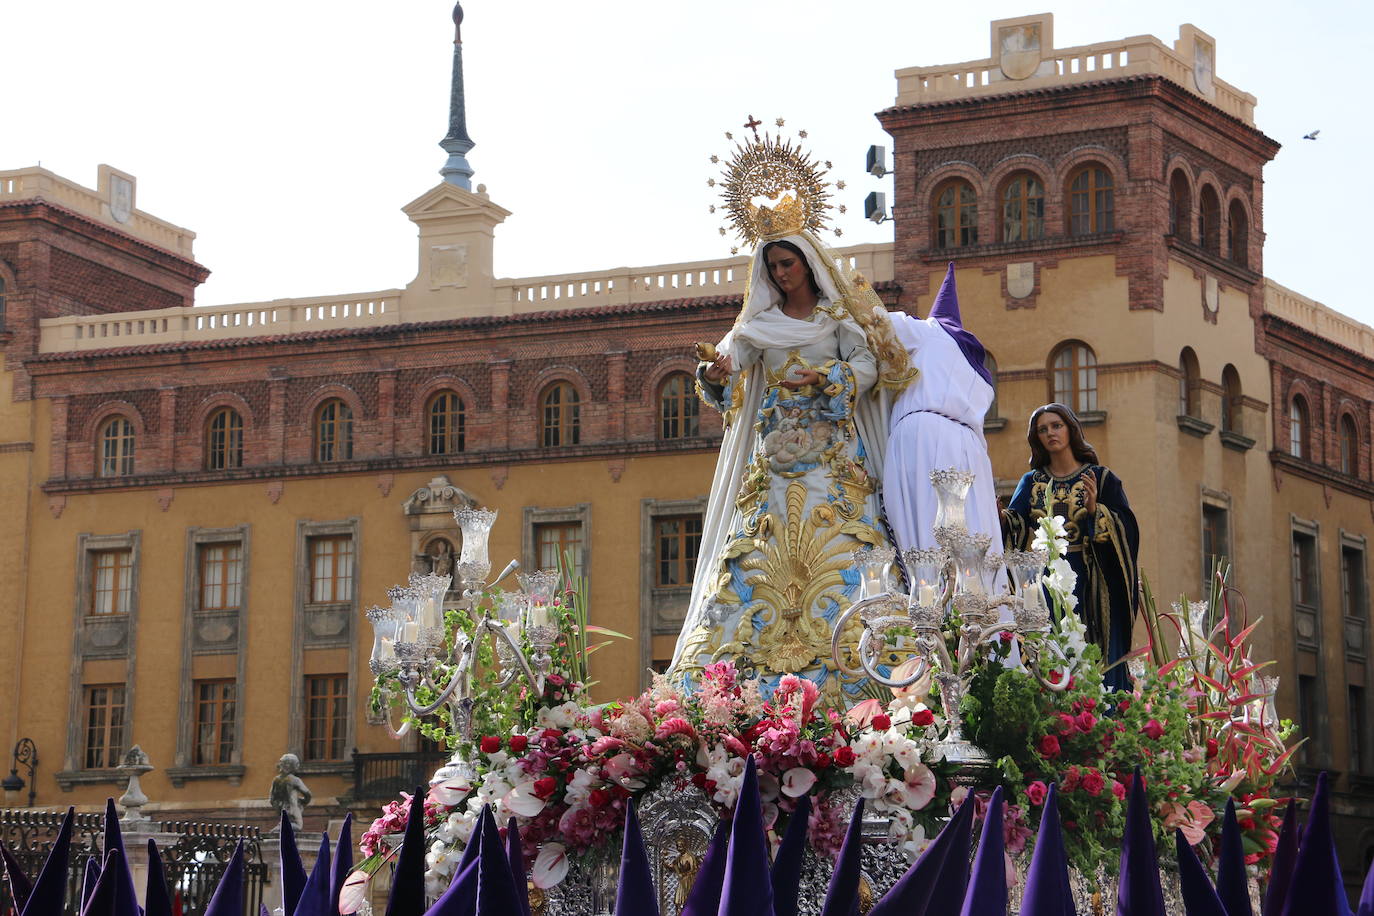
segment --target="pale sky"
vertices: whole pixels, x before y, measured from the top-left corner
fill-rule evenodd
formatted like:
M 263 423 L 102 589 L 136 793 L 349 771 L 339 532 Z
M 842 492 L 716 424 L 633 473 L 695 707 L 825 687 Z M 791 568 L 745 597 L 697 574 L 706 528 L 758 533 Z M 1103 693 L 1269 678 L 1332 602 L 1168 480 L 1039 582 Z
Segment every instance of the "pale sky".
M 200 305 L 359 292 L 404 286 L 416 274 L 415 230 L 398 208 L 437 184 L 447 123 L 452 30 L 447 0 L 273 0 L 212 4 L 174 0 L 29 2 L 9 4 L 2 19 L 0 170 L 37 164 L 93 188 L 101 161 L 137 175 L 139 208 L 196 232 L 195 255 L 213 274 L 197 293 Z M 465 0 L 464 56 L 474 179 L 513 214 L 496 232 L 496 274 L 515 277 L 725 257 L 730 249 L 711 214 L 710 155 L 729 150 L 724 135 L 751 114 L 807 130 L 814 152 L 848 182 L 842 244 L 891 240 L 891 223 L 878 227 L 860 218 L 865 194 L 893 187 L 863 173 L 864 152 L 870 144 L 892 145 L 872 115 L 895 101 L 894 69 L 981 59 L 989 54 L 989 20 L 1041 12 L 1046 6 L 1023 2 L 933 4 L 908 0 L 659 3 L 642 0 Z M 1217 39 L 1217 77 L 1257 96 L 1256 125 L 1285 147 L 1265 172 L 1265 273 L 1278 282 L 1373 325 L 1374 303 L 1364 280 L 1369 245 L 1358 235 L 1374 140 L 1364 44 L 1374 29 L 1374 3 L 1324 1 L 1305 8 L 1279 2 L 1082 2 L 1053 3 L 1058 48 L 1151 33 L 1170 45 L 1189 21 Z

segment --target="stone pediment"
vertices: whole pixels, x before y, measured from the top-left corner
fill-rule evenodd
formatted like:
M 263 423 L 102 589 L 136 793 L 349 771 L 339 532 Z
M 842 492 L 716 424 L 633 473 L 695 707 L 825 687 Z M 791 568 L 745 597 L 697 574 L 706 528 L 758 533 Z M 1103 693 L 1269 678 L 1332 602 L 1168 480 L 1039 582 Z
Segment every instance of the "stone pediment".
M 470 494 L 452 484 L 446 475 L 441 474 L 436 476 L 426 485 L 415 490 L 403 503 L 403 513 L 408 516 L 432 513 L 450 513 L 455 509 L 465 506 L 476 506 L 477 502 Z
M 444 218 L 480 216 L 493 223 L 499 223 L 509 216 L 511 212 L 496 204 L 484 193 L 475 193 L 447 183 L 441 183 L 401 208 L 414 221 Z

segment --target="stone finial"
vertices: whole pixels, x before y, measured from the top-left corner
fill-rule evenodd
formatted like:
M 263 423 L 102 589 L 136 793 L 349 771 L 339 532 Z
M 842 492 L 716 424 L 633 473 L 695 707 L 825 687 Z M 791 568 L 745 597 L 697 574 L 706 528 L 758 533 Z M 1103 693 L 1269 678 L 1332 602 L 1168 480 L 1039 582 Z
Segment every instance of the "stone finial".
M 148 820 L 147 816 L 142 813 L 140 809 L 150 801 L 141 788 L 140 779 L 142 775 L 154 769 L 147 754 L 137 745 L 133 745 L 125 753 L 117 770 L 128 777 L 126 790 L 117 802 L 124 810 L 123 822 L 134 822 Z
M 448 133 L 438 144 L 450 155 L 440 172 L 446 182 L 470 191 L 473 170 L 464 155 L 474 147 L 474 142 L 467 133 L 465 113 L 465 100 L 462 61 L 461 25 L 463 14 L 460 2 L 454 9 L 455 36 L 450 101 L 450 121 Z
M 294 829 L 298 831 L 303 829 L 303 810 L 310 804 L 312 797 L 310 790 L 297 774 L 300 763 L 299 758 L 294 754 L 288 753 L 281 756 L 277 765 L 278 775 L 273 779 L 269 799 L 272 806 L 279 812 L 285 812 Z

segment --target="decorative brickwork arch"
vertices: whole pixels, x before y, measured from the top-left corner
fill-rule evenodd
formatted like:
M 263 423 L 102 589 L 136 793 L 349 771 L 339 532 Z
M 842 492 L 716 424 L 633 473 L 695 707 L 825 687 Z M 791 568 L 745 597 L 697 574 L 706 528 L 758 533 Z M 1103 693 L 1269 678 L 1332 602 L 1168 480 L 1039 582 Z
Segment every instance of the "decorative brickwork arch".
M 477 393 L 468 382 L 454 375 L 443 375 L 432 379 L 415 389 L 404 415 L 399 418 L 402 424 L 398 439 L 402 451 L 407 454 L 442 455 L 459 453 L 469 449 L 475 406 L 478 402 Z M 446 395 L 446 403 L 440 404 L 437 400 Z
M 1361 444 L 1364 440 L 1360 423 L 1358 418 L 1359 412 L 1355 404 L 1347 399 L 1343 401 L 1336 411 L 1337 418 L 1334 430 L 1338 447 L 1336 453 L 1337 468 L 1344 474 L 1356 477 L 1364 477 L 1361 456 Z
M 1196 243 L 1201 247 L 1218 255 L 1222 253 L 1222 240 L 1223 234 L 1221 196 L 1218 183 L 1210 172 L 1204 172 L 1199 180 L 1197 198 Z
M 92 445 L 92 477 L 121 477 L 132 476 L 137 473 L 136 456 L 141 443 L 147 443 L 145 423 L 137 408 L 127 401 L 110 401 L 102 404 L 93 411 L 82 440 Z
M 1086 235 L 1114 231 L 1118 228 L 1116 198 L 1125 192 L 1124 181 L 1128 171 L 1123 161 L 1106 147 L 1090 144 L 1075 149 L 1061 160 L 1056 171 L 1060 192 L 1056 199 L 1061 206 L 1063 231 L 1067 235 Z
M 307 461 L 331 463 L 351 460 L 356 456 L 359 439 L 359 427 L 364 417 L 362 401 L 354 390 L 336 382 L 317 387 L 305 402 L 308 411 L 304 415 L 308 424 L 310 450 Z
M 1226 255 L 1232 262 L 1244 267 L 1250 267 L 1250 238 L 1253 222 L 1251 205 L 1245 194 L 1238 189 L 1234 188 L 1227 193 L 1224 204 L 1227 224 L 1227 234 Z
M 1314 462 L 1317 444 L 1314 440 L 1312 420 L 1312 396 L 1303 382 L 1295 381 L 1290 386 L 1285 402 L 1283 417 L 1283 429 L 1286 435 L 1280 439 L 1288 453 L 1294 457 Z
M 984 237 L 991 227 L 991 215 L 987 184 L 983 175 L 973 164 L 962 161 L 949 161 L 933 169 L 917 183 L 917 199 L 927 215 L 928 248 L 941 248 L 937 227 L 940 221 L 939 203 L 946 190 L 964 181 L 973 196 L 972 209 L 962 211 L 966 220 L 971 213 L 973 218 L 971 225 L 965 227 L 964 239 L 972 236 L 971 241 L 947 247 L 964 247 L 977 244 L 978 239 Z M 960 214 L 959 206 L 969 202 L 956 193 L 952 202 L 956 216 Z M 961 234 L 958 220 L 951 229 L 957 242 Z
M 1168 233 L 1184 241 L 1191 241 L 1193 237 L 1192 224 L 1195 194 L 1195 180 L 1191 166 L 1182 156 L 1174 156 L 1166 168 L 1169 192 L 1169 214 Z
M 209 470 L 220 470 L 253 465 L 262 461 L 257 418 L 247 400 L 235 392 L 223 391 L 206 396 L 196 407 L 192 415 L 190 430 L 192 434 L 178 444 L 178 449 L 194 447 L 197 451 L 193 466 Z M 240 456 L 239 463 L 215 466 L 217 462 L 211 459 L 213 433 L 209 426 L 220 411 L 226 409 L 232 410 L 239 416 Z M 188 457 L 185 464 L 192 464 Z

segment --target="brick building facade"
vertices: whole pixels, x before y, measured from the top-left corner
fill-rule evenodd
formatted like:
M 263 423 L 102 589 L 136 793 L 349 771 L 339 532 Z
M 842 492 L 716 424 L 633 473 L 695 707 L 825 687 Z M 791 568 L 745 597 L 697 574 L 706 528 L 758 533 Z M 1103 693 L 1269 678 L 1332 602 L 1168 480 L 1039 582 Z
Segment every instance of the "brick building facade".
M 739 311 L 745 259 L 516 280 L 491 276 L 492 229 L 508 214 L 479 191 L 443 183 L 405 207 L 420 230 L 420 275 L 403 290 L 188 310 L 205 270 L 193 258 L 190 234 L 133 208 L 133 177 L 105 168 L 94 192 L 37 169 L 0 173 L 0 273 L 5 361 L 0 381 L 0 480 L 15 511 L 0 537 L 1 628 L 16 635 L 0 674 L 0 734 L 32 736 L 43 751 L 39 804 L 96 803 L 116 782 L 109 755 L 137 740 L 159 766 L 143 783 L 162 809 L 268 819 L 264 795 L 278 754 L 298 752 L 318 799 L 310 827 L 350 806 L 370 810 L 364 763 L 397 747 L 365 710 L 368 641 L 360 612 L 458 536 L 445 514 L 464 500 L 500 509 L 491 554 L 533 566 L 569 546 L 590 580 L 594 621 L 635 636 L 595 657 L 601 696 L 627 695 L 670 653 L 690 582 L 691 524 L 701 516 L 719 440 L 719 418 L 690 397 L 691 343 L 718 339 Z M 1374 526 L 1374 331 L 1263 278 L 1263 167 L 1279 148 L 1253 124 L 1254 99 L 1214 78 L 1215 41 L 1188 25 L 1172 48 L 1152 38 L 1058 50 L 1049 16 L 995 22 L 988 60 L 899 71 L 897 104 L 879 114 L 895 151 L 895 243 L 842 250 L 847 262 L 873 279 L 890 306 L 924 315 L 946 261 L 955 260 L 966 323 L 989 347 L 999 395 L 984 427 L 1000 487 L 1010 487 L 1025 469 L 1024 417 L 1047 399 L 1072 402 L 1104 460 L 1123 479 L 1142 526 L 1142 564 L 1158 594 L 1200 593 L 1212 558 L 1225 555 L 1261 626 L 1258 650 L 1279 660 L 1279 706 L 1313 738 L 1298 773 L 1338 772 L 1336 810 L 1346 874 L 1362 876 L 1374 851 L 1374 747 L 1365 692 L 1370 676 L 1366 551 Z

